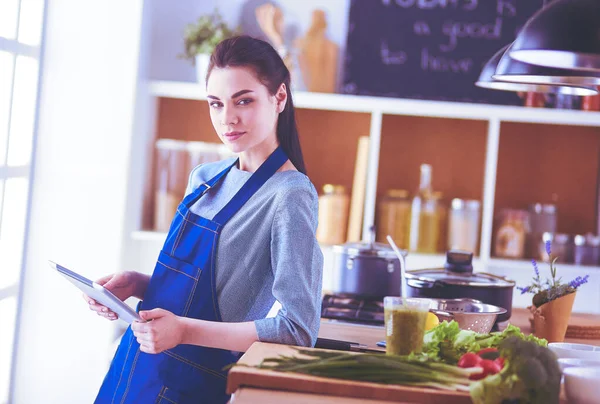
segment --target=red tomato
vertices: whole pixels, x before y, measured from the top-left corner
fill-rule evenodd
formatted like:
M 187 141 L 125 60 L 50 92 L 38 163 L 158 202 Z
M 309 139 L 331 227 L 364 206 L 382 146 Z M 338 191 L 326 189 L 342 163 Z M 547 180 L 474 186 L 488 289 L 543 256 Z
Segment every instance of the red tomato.
M 486 375 L 499 373 L 502 369 L 499 363 L 496 362 L 491 360 L 489 360 L 485 359 L 481 361 L 480 366 L 483 368 Z
M 505 362 L 503 357 L 499 357 L 495 359 L 494 362 L 498 364 L 502 370 L 504 368 Z
M 465 368 L 475 367 L 479 365 L 482 360 L 477 354 L 473 353 L 466 353 L 459 359 L 458 366 L 458 367 Z

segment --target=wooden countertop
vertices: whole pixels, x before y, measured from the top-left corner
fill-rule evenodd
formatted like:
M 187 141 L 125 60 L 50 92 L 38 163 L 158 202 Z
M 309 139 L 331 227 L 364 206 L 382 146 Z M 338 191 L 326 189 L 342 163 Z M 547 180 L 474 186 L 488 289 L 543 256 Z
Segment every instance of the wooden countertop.
M 335 339 L 358 343 L 367 345 L 369 349 L 375 349 L 384 351 L 386 350 L 375 345 L 376 343 L 385 339 L 384 329 L 383 326 L 373 326 L 359 325 L 351 323 L 332 320 L 322 319 L 319 333 L 319 337 L 324 338 Z M 527 309 L 519 308 L 513 308 L 510 323 L 518 327 L 526 334 L 531 334 L 531 326 L 529 320 L 530 313 Z M 590 344 L 600 346 L 600 339 L 586 339 L 566 338 L 565 342 Z M 599 325 L 600 323 L 600 315 L 589 315 L 589 318 L 597 319 Z
M 389 401 L 363 399 L 304 393 L 243 387 L 237 390 L 231 400 L 231 404 L 263 403 L 267 404 L 274 403 L 294 403 L 311 404 L 334 403 L 378 404 L 389 403 Z M 375 344 L 385 338 L 383 326 L 372 326 L 341 322 L 332 320 L 322 319 L 319 337 L 359 343 L 365 345 L 370 349 L 386 351 Z M 517 326 L 526 334 L 531 334 L 528 310 L 516 308 L 512 311 L 511 323 Z M 564 342 L 583 343 L 600 346 L 600 339 L 580 339 L 566 338 Z M 600 321 L 600 315 L 589 315 L 591 319 Z M 560 402 L 565 402 L 564 395 Z

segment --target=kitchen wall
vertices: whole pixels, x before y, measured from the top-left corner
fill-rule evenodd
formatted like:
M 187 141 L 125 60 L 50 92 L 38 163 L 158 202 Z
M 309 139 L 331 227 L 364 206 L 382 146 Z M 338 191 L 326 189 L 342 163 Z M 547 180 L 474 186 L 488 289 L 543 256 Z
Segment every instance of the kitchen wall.
M 314 0 L 281 0 L 277 1 L 261 0 L 180 0 L 176 2 L 154 1 L 149 3 L 153 10 L 151 48 L 151 61 L 150 78 L 157 80 L 196 81 L 195 68 L 187 61 L 176 57 L 183 52 L 183 34 L 186 24 L 195 22 L 200 15 L 212 13 L 217 5 L 219 12 L 230 27 L 240 26 L 245 33 L 259 37 L 264 36 L 258 26 L 254 12 L 255 8 L 265 3 L 273 3 L 280 7 L 284 16 L 284 39 L 288 45 L 299 36 L 303 36 L 310 26 L 311 14 L 314 9 L 321 9 L 326 12 L 328 25 L 327 38 L 339 46 L 342 56 L 345 45 L 350 0 L 330 0 L 326 1 Z M 338 57 L 338 72 L 342 65 L 342 57 Z M 338 73 L 338 82 L 342 75 Z
M 110 343 L 114 335 L 114 325 L 89 311 L 79 292 L 49 268 L 47 260 L 51 259 L 81 272 L 93 279 L 120 269 L 123 228 L 138 67 L 143 2 L 139 0 L 90 2 L 67 0 L 47 1 L 46 35 L 44 42 L 37 144 L 34 156 L 32 197 L 21 301 L 20 325 L 12 402 L 20 404 L 55 403 L 91 403 L 105 374 L 113 349 Z

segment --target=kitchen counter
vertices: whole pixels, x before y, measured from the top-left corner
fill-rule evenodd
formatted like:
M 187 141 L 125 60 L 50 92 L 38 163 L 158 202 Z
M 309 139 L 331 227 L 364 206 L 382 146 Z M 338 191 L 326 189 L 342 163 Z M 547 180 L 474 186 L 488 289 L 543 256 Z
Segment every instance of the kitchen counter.
M 333 320 L 322 319 L 319 333 L 319 337 L 324 338 L 335 339 L 358 343 L 366 345 L 370 349 L 385 351 L 386 350 L 375 345 L 376 343 L 385 339 L 385 335 L 383 326 L 376 326 L 360 325 L 352 323 Z M 510 323 L 518 327 L 526 334 L 531 334 L 531 326 L 529 320 L 530 314 L 527 309 L 519 308 L 513 308 Z M 565 342 L 590 344 L 600 346 L 600 339 L 588 339 L 566 338 Z M 597 320 L 600 325 L 600 315 L 585 315 Z
M 231 404 L 263 403 L 267 404 L 274 403 L 295 403 L 310 404 L 333 403 L 349 403 L 378 404 L 389 403 L 389 401 L 374 400 L 333 396 L 328 395 L 312 394 L 244 387 L 237 390 L 231 400 Z M 361 325 L 333 320 L 322 319 L 319 337 L 360 343 L 371 349 L 386 351 L 376 345 L 377 342 L 385 339 L 384 328 L 380 326 Z M 529 312 L 525 309 L 514 308 L 510 322 L 520 328 L 524 333 L 528 334 L 532 331 L 529 321 Z M 600 339 L 580 339 L 566 338 L 566 342 L 584 343 L 600 346 Z M 600 323 L 600 315 L 591 315 L 590 317 Z M 561 402 L 566 402 L 563 395 Z

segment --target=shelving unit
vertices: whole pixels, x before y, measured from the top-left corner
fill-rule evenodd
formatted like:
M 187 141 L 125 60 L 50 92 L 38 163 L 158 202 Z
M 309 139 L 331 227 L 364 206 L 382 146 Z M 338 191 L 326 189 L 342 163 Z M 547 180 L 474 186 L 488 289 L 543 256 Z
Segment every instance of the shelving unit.
M 510 276 L 520 284 L 530 280 L 531 266 L 529 261 L 500 260 L 492 257 L 492 236 L 495 216 L 499 209 L 507 207 L 524 208 L 527 203 L 550 202 L 554 192 L 558 194 L 559 231 L 577 233 L 595 230 L 595 198 L 600 146 L 600 112 L 538 109 L 520 107 L 315 93 L 295 92 L 293 96 L 304 154 L 311 179 L 318 191 L 324 183 L 339 183 L 350 188 L 352 184 L 358 136 L 371 136 L 363 226 L 363 238 L 367 240 L 369 224 L 374 223 L 378 196 L 391 187 L 416 190 L 420 163 L 432 163 L 434 189 L 442 191 L 448 200 L 455 197 L 478 199 L 482 201 L 482 218 L 479 255 L 475 263 L 476 269 Z M 148 83 L 148 96 L 156 102 L 154 138 L 148 140 L 150 146 L 156 138 L 176 138 L 184 140 L 218 141 L 211 126 L 204 87 L 195 83 L 155 81 Z M 145 200 L 140 226 L 130 237 L 137 243 L 161 244 L 164 234 L 147 231 L 151 209 Z M 443 266 L 445 255 L 420 255 L 410 254 L 408 260 L 409 269 Z M 600 295 L 600 267 L 564 266 L 566 272 L 574 274 L 590 273 L 595 295 Z M 600 298 L 590 311 L 600 312 Z M 329 248 L 323 247 L 324 254 L 329 254 Z M 153 195 L 147 188 L 143 195 Z

